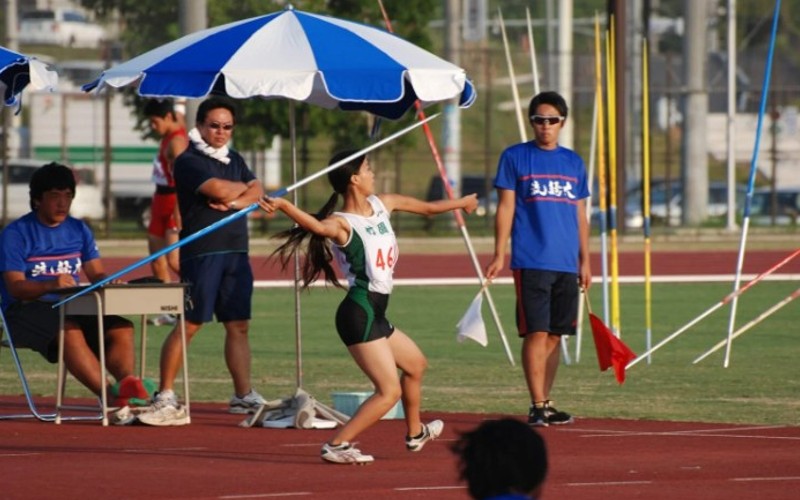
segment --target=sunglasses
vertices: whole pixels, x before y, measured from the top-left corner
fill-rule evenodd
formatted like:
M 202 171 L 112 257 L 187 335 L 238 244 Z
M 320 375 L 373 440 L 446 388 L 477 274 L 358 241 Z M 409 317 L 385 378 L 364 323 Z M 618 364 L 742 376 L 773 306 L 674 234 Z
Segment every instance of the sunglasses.
M 230 131 L 234 128 L 234 124 L 223 124 L 225 125 L 215 122 L 213 122 L 207 125 L 207 126 L 213 130 L 217 130 L 221 129 L 225 131 Z
M 550 116 L 536 115 L 532 115 L 530 118 L 535 125 L 553 125 L 558 124 L 564 121 L 566 117 L 560 116 Z

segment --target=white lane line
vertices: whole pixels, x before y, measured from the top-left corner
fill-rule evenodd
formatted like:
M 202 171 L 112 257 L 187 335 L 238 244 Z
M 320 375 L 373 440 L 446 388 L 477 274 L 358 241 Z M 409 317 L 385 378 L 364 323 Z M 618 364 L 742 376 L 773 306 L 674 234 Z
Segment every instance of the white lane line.
M 462 490 L 467 488 L 464 486 L 428 486 L 426 487 L 400 487 L 394 488 L 394 491 L 427 491 L 450 490 Z
M 0 458 L 13 457 L 17 457 L 36 456 L 41 455 L 40 453 L 32 452 L 28 452 L 24 453 L 8 453 L 0 454 Z
M 739 478 L 731 478 L 730 481 L 743 482 L 773 481 L 800 481 L 800 476 L 788 476 L 786 477 L 761 477 Z
M 570 483 L 566 483 L 567 486 L 585 487 L 586 486 L 629 486 L 651 484 L 654 482 L 652 481 L 605 481 L 603 482 L 590 482 Z
M 440 286 L 463 285 L 474 285 L 477 279 L 476 277 L 454 277 L 452 278 L 394 278 L 393 283 L 397 286 Z M 657 275 L 650 278 L 652 283 L 688 283 L 711 282 L 729 282 L 734 279 L 734 275 Z M 289 288 L 294 286 L 294 280 L 282 279 L 272 280 L 254 280 L 254 288 Z M 800 281 L 800 274 L 773 274 L 763 278 L 764 281 Z M 620 283 L 644 283 L 644 276 L 621 276 L 619 279 Z M 509 277 L 494 278 L 492 283 L 496 285 L 501 284 L 506 285 L 513 284 L 513 279 Z M 750 281 L 758 275 L 752 274 L 740 276 L 743 281 Z M 309 286 L 325 286 L 324 282 L 318 281 Z M 593 283 L 601 283 L 601 278 L 593 277 Z
M 165 452 L 198 451 L 207 451 L 211 449 L 207 447 L 180 447 L 178 448 L 157 448 L 153 449 L 149 448 L 131 449 L 125 449 L 121 451 L 129 453 L 146 453 L 161 452 Z
M 689 433 L 677 431 L 675 432 L 623 432 L 588 434 L 580 437 L 586 438 L 621 437 L 640 437 L 644 436 L 683 437 L 706 438 L 714 437 L 715 438 L 738 439 L 767 440 L 775 440 L 800 441 L 800 436 L 776 436 L 754 435 L 717 434 L 711 433 Z
M 306 496 L 312 495 L 312 492 L 283 492 L 281 493 L 267 493 L 259 494 L 237 495 L 228 495 L 217 497 L 217 498 L 225 500 L 252 499 L 250 498 L 276 498 L 283 497 Z

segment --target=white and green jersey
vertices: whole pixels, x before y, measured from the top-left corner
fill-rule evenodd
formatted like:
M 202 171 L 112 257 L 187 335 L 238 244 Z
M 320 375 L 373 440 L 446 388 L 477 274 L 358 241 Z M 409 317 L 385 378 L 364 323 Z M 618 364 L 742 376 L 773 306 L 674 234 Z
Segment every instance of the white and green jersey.
M 397 241 L 390 222 L 389 212 L 377 196 L 372 195 L 367 198 L 373 209 L 373 214 L 368 217 L 336 211 L 335 214 L 347 220 L 351 228 L 350 235 L 347 242 L 341 246 L 334 244 L 332 247 L 340 269 L 345 275 L 351 288 L 355 286 L 387 295 L 391 293 L 393 285 L 393 270 L 399 256 Z

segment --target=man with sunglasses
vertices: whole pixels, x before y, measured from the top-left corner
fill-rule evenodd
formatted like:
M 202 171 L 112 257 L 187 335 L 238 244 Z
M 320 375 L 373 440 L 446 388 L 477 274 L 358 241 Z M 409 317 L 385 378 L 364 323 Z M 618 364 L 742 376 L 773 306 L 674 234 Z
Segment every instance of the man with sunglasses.
M 189 285 L 190 306 L 185 314 L 187 343 L 214 316 L 223 324 L 226 336 L 224 348 L 226 363 L 233 380 L 234 392 L 228 408 L 231 413 L 249 413 L 267 401 L 251 387 L 251 354 L 248 336 L 253 288 L 253 276 L 248 254 L 249 247 L 247 219 L 242 217 L 182 246 L 180 268 L 181 280 Z M 228 147 L 235 127 L 236 111 L 231 101 L 221 97 L 211 97 L 200 104 L 196 117 L 196 128 L 189 132 L 189 148 L 175 160 L 174 175 L 182 226 L 180 235 L 183 239 L 230 215 L 234 211 L 247 207 L 263 197 L 263 187 L 238 153 Z M 174 382 L 182 361 L 180 329 L 175 326 L 162 347 L 160 387 L 150 411 L 140 414 L 138 418 L 142 423 L 159 426 L 184 425 L 190 421 L 184 407 L 180 406 L 173 390 Z
M 558 137 L 569 113 L 565 99 L 556 92 L 542 92 L 531 99 L 528 116 L 536 139 L 508 147 L 501 155 L 494 184 L 498 192 L 498 205 L 496 216 L 494 257 L 486 269 L 485 276 L 494 279 L 504 267 L 507 241 L 511 239 L 511 264 L 517 296 L 516 311 L 519 336 L 523 338 L 522 358 L 525 377 L 531 400 L 528 423 L 533 426 L 563 425 L 574 422 L 572 416 L 553 407 L 550 396 L 560 357 L 558 346 L 562 335 L 575 335 L 580 286 L 587 290 L 592 282 L 589 258 L 589 223 L 586 214 L 586 201 L 589 196 L 584 162 L 575 152 L 558 144 Z

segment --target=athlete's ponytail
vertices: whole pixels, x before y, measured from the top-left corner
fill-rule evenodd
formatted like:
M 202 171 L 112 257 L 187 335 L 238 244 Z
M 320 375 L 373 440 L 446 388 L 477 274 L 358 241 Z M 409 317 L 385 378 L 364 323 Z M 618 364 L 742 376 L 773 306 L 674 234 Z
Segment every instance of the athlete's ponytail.
M 306 236 L 310 235 L 306 258 L 302 265 L 303 289 L 307 287 L 319 278 L 320 273 L 324 273 L 326 282 L 330 283 L 337 287 L 344 288 L 338 279 L 331 263 L 333 255 L 329 242 L 325 237 L 313 234 L 298 225 L 289 230 L 276 234 L 273 238 L 286 238 L 286 242 L 279 246 L 271 255 L 278 255 L 283 269 L 287 269 L 290 260 L 302 243 Z M 335 191 L 326 203 L 314 216 L 318 220 L 323 220 L 333 213 L 338 201 L 339 194 L 344 195 L 347 191 L 352 176 L 357 174 L 367 156 L 361 155 L 342 166 L 328 173 L 328 180 Z M 342 159 L 352 155 L 355 151 L 343 151 L 333 156 L 328 165 L 333 165 Z

